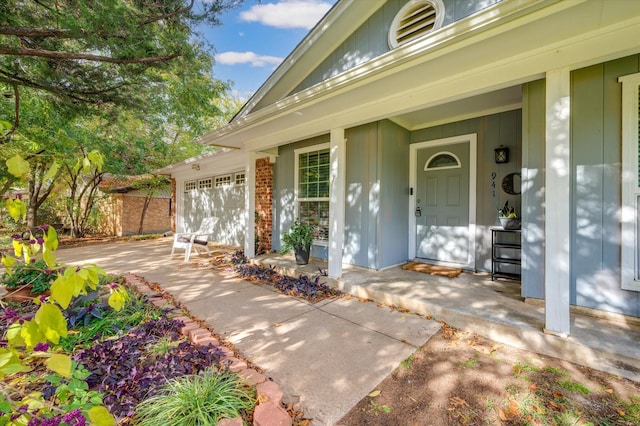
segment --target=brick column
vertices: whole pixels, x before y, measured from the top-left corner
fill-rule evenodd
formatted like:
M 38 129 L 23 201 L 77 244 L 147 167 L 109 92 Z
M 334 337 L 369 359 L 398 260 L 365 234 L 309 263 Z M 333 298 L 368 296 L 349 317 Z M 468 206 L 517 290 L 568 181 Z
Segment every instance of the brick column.
M 272 224 L 273 178 L 273 166 L 268 158 L 256 159 L 256 180 L 255 195 L 256 223 L 256 235 L 259 240 L 256 254 L 271 251 L 272 243 Z

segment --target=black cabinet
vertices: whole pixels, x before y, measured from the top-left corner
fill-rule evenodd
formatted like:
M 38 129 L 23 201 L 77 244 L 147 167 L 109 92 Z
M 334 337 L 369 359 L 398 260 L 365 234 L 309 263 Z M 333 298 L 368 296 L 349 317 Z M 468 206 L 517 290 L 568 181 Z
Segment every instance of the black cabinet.
M 492 262 L 491 279 L 502 278 L 517 280 L 521 280 L 521 230 L 507 230 L 500 228 L 492 228 Z

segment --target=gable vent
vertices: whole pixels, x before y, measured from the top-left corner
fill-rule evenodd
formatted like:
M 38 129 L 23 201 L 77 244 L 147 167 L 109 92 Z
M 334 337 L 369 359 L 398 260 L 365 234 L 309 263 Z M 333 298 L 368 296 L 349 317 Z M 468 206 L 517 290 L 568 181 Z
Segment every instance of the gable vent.
M 441 0 L 412 0 L 405 5 L 398 13 L 393 20 L 389 33 L 389 44 L 391 48 L 397 47 L 407 42 L 425 35 L 441 27 L 444 19 L 444 6 Z

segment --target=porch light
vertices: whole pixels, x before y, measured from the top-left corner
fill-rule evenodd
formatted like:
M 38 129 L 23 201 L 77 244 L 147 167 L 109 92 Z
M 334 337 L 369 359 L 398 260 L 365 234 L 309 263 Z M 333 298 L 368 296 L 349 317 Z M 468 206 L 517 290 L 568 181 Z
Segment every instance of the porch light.
M 509 148 L 507 147 L 503 147 L 501 144 L 500 147 L 495 149 L 495 162 L 496 164 L 507 163 L 509 162 Z

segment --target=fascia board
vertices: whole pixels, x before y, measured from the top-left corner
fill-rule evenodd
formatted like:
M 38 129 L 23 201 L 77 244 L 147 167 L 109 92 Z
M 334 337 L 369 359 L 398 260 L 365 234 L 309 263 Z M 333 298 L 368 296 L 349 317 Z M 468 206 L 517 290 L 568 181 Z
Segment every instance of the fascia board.
M 231 164 L 235 167 L 235 164 L 244 162 L 245 155 L 243 151 L 234 149 L 230 150 L 209 153 L 187 159 L 181 162 L 169 165 L 155 171 L 158 174 L 176 176 L 180 176 L 191 173 L 193 165 L 198 164 L 200 167 L 200 171 L 194 171 L 194 174 L 201 175 L 208 168 L 218 163 Z

